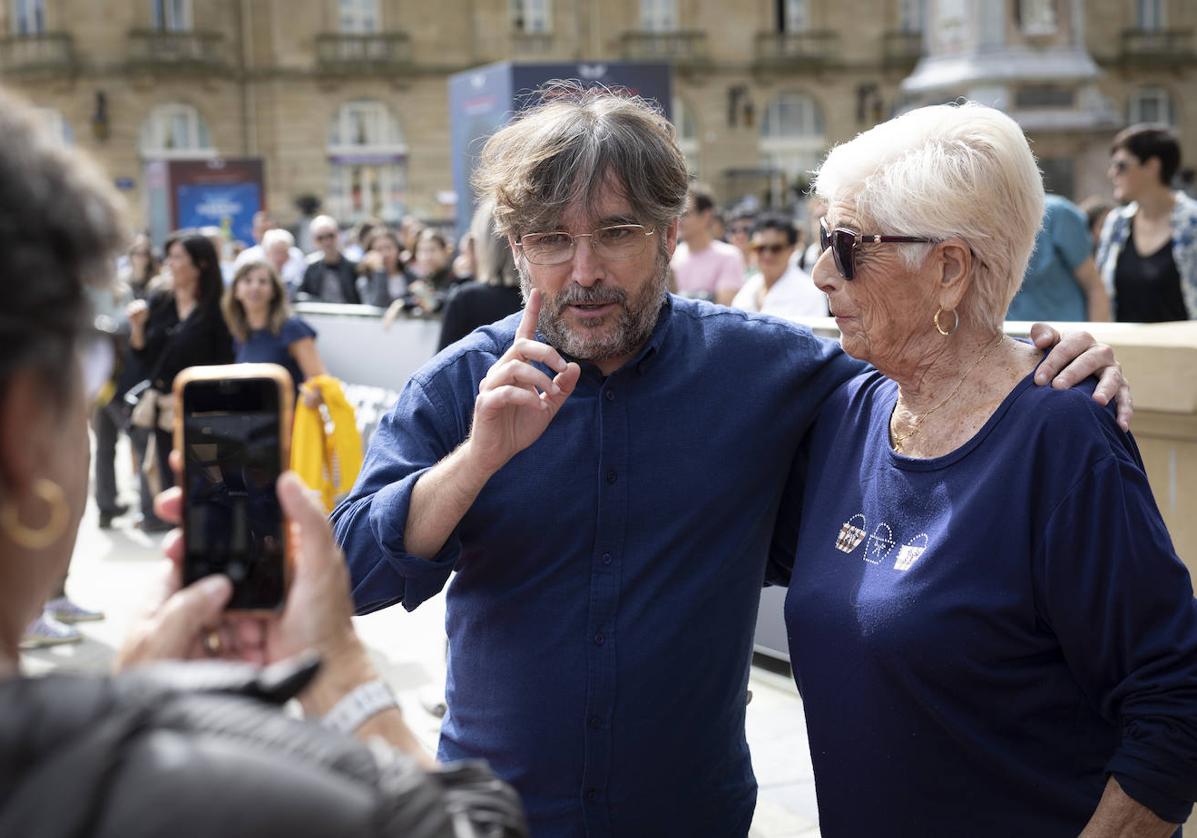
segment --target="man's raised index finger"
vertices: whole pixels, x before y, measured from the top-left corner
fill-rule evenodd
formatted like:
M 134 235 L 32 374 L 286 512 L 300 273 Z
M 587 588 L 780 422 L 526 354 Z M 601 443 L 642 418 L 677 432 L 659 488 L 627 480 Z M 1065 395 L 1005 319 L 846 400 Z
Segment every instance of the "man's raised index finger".
M 530 294 L 516 333 L 516 338 L 534 339 L 541 305 L 540 291 L 533 289 Z

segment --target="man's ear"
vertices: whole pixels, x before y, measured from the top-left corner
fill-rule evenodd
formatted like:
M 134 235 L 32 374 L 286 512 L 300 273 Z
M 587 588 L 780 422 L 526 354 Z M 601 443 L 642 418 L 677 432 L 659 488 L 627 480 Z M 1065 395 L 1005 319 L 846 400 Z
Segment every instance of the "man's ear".
M 956 310 L 971 286 L 974 276 L 976 261 L 972 250 L 962 239 L 952 238 L 938 244 L 934 250 L 938 275 L 938 286 L 937 293 L 939 304 L 945 311 Z
M 667 250 L 667 255 L 671 257 L 675 251 L 677 243 L 679 226 L 679 220 L 675 217 L 665 228 L 664 233 Z

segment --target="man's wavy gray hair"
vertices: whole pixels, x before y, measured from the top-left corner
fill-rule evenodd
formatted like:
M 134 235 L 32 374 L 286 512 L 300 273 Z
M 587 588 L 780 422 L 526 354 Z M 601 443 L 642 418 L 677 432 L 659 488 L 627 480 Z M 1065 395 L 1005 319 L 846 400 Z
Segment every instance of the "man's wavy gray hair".
M 554 229 L 567 206 L 577 201 L 593 202 L 601 190 L 611 187 L 620 191 L 641 223 L 659 230 L 680 215 L 684 206 L 689 178 L 685 159 L 677 146 L 674 129 L 657 107 L 645 99 L 600 87 L 589 88 L 572 81 L 551 82 L 537 92 L 541 103 L 523 113 L 491 137 L 485 145 L 473 181 L 480 200 L 494 199 L 496 227 L 501 234 L 517 237 L 528 232 Z

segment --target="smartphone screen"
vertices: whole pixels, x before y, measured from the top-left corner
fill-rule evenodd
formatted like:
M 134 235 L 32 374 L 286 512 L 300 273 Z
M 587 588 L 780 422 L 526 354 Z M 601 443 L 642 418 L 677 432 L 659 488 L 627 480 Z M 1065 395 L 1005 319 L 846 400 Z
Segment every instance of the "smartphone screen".
M 233 581 L 234 591 L 228 607 L 234 609 L 274 609 L 282 604 L 285 586 L 283 520 L 275 485 L 282 470 L 278 385 L 273 380 L 248 378 L 189 381 L 183 390 L 183 439 L 185 494 L 185 544 L 184 581 L 186 585 L 213 573 L 225 574 Z

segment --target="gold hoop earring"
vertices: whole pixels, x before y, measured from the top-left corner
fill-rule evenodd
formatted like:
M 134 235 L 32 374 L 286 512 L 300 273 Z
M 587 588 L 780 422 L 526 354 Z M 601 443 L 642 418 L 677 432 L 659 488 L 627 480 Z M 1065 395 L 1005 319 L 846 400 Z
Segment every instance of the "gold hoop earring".
M 49 517 L 45 524 L 39 528 L 28 527 L 20 521 L 15 506 L 7 503 L 0 505 L 0 526 L 14 543 L 28 549 L 43 549 L 55 543 L 62 535 L 66 529 L 68 521 L 68 506 L 65 494 L 61 486 L 48 478 L 39 478 L 33 485 L 33 493 L 49 506 Z
M 940 306 L 934 316 L 933 320 L 936 330 L 943 336 L 947 337 L 953 335 L 959 326 L 960 320 L 958 312 L 954 310 L 951 311 L 955 318 L 951 330 L 945 330 L 940 323 L 940 316 L 944 310 Z

